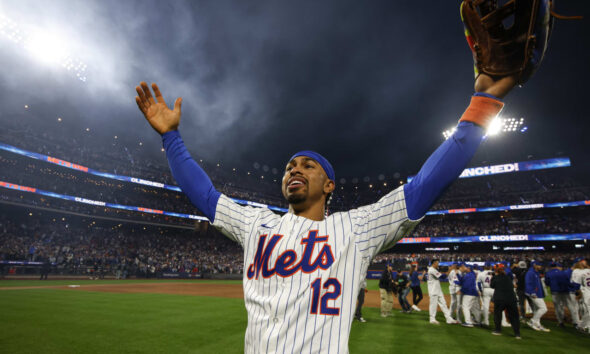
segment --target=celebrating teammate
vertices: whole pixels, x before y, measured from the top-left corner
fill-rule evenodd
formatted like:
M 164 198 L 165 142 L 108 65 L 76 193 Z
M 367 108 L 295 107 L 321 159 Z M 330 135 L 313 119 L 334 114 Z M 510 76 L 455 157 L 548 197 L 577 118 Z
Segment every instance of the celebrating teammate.
M 580 287 L 576 294 L 584 313 L 579 328 L 586 333 L 590 333 L 590 268 L 588 265 L 587 260 L 579 258 L 575 260 L 576 266 L 571 275 L 571 282 L 577 285 Z
M 483 270 L 477 274 L 476 281 L 478 290 L 481 295 L 482 308 L 482 324 L 489 327 L 489 312 L 491 299 L 494 293 L 494 289 L 492 289 L 490 285 L 493 274 L 491 262 L 486 262 Z
M 439 280 L 442 275 L 438 270 L 439 262 L 437 259 L 432 259 L 431 265 L 428 269 L 427 278 L 429 301 L 429 317 L 430 323 L 438 325 L 440 323 L 436 320 L 437 308 L 439 306 L 448 324 L 455 324 L 460 323 L 453 319 L 446 303 Z
M 240 205 L 216 190 L 208 176 L 189 155 L 178 131 L 180 121 L 182 98 L 176 99 L 173 110 L 169 109 L 157 85 L 152 83 L 155 99 L 145 81 L 136 87 L 138 107 L 152 127 L 161 135 L 173 176 L 194 205 L 221 231 L 244 247 L 244 274 L 243 283 L 248 322 L 245 338 L 245 352 L 250 353 L 275 352 L 313 352 L 346 353 L 360 282 L 374 256 L 393 245 L 412 230 L 447 187 L 456 179 L 475 153 L 489 124 L 503 108 L 502 98 L 518 83 L 526 81 L 540 62 L 544 51 L 544 47 L 522 51 L 527 53 L 524 68 L 522 58 L 492 56 L 492 62 L 499 58 L 517 69 L 502 72 L 488 71 L 490 62 L 482 56 L 478 41 L 467 32 L 478 70 L 475 82 L 475 93 L 460 120 L 455 133 L 431 155 L 411 182 L 392 191 L 375 203 L 352 210 L 326 216 L 325 207 L 335 188 L 335 171 L 326 158 L 314 151 L 299 151 L 287 160 L 282 180 L 282 192 L 289 205 L 289 212 L 279 216 L 267 209 Z M 469 29 L 477 24 L 477 12 L 466 12 L 477 4 L 466 0 L 462 12 Z M 527 37 L 511 30 L 507 34 L 516 38 Z M 504 45 L 505 41 L 488 41 L 487 43 Z M 544 41 L 538 40 L 533 44 L 544 46 Z M 447 310 L 447 321 L 454 322 Z M 496 35 L 500 31 L 493 30 L 489 35 Z M 527 58 L 533 52 L 536 58 Z M 387 162 L 387 152 L 382 159 Z M 472 33 L 481 35 L 483 30 Z

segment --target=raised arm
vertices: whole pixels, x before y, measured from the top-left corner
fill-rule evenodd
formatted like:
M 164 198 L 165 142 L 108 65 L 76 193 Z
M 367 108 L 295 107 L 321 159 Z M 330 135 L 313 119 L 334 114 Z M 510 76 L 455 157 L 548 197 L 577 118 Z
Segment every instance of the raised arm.
M 172 174 L 182 190 L 196 207 L 212 222 L 214 222 L 216 207 L 220 194 L 214 187 L 210 179 L 204 171 L 190 156 L 177 130 L 180 122 L 182 98 L 177 98 L 173 110 L 169 109 L 158 87 L 154 82 L 152 86 L 156 99 L 152 96 L 148 86 L 144 81 L 136 89 L 137 93 L 136 102 L 140 110 L 153 129 L 161 135 L 169 164 Z
M 427 160 L 412 181 L 404 186 L 405 199 L 408 217 L 412 220 L 417 220 L 423 217 L 445 190 L 462 172 L 474 155 L 482 140 L 485 130 L 491 121 L 503 108 L 503 104 L 500 100 L 514 87 L 516 80 L 512 77 L 506 77 L 495 80 L 482 73 L 475 82 L 475 88 L 476 92 L 472 98 L 471 103 L 463 115 L 454 134 L 441 145 Z

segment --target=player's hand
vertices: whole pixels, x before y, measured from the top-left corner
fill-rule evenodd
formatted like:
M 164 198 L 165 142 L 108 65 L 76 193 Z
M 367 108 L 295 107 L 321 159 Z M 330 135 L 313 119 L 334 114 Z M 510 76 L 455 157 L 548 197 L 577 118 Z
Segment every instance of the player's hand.
M 152 88 L 156 98 L 154 99 L 146 82 L 142 82 L 136 88 L 138 96 L 135 97 L 136 102 L 140 110 L 153 129 L 157 131 L 160 135 L 177 129 L 180 122 L 182 98 L 177 98 L 175 102 L 173 110 L 169 109 L 158 87 L 155 83 L 152 83 Z
M 505 97 L 516 84 L 518 80 L 513 76 L 508 76 L 500 78 L 494 78 L 482 73 L 476 78 L 474 87 L 476 92 L 488 93 L 496 97 L 501 98 Z

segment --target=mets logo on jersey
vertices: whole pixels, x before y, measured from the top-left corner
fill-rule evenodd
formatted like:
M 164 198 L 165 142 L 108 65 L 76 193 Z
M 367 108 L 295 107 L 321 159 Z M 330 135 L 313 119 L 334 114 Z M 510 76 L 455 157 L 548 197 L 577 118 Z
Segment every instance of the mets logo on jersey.
M 299 271 L 306 273 L 311 273 L 319 268 L 325 270 L 329 268 L 334 262 L 334 257 L 330 245 L 327 243 L 329 236 L 318 236 L 318 230 L 311 230 L 307 237 L 302 239 L 301 243 L 304 247 L 302 258 L 298 260 L 298 255 L 296 251 L 291 249 L 287 249 L 279 255 L 273 267 L 269 264 L 271 256 L 276 245 L 285 235 L 276 234 L 269 238 L 266 234 L 260 236 L 258 242 L 257 249 L 253 263 L 250 264 L 247 270 L 247 275 L 248 279 L 254 278 L 258 279 L 260 272 L 264 278 L 268 278 L 276 274 L 282 277 L 289 277 Z M 312 260 L 312 256 L 316 245 L 320 246 L 321 243 L 325 243 L 322 247 L 317 257 Z

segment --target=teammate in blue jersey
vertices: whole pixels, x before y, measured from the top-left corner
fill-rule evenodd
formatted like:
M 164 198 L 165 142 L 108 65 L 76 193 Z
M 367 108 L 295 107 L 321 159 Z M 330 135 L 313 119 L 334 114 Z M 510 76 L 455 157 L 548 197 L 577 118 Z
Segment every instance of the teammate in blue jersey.
M 136 103 L 149 123 L 161 135 L 173 177 L 190 200 L 221 232 L 244 247 L 244 296 L 248 317 L 244 348 L 247 353 L 288 352 L 348 353 L 348 340 L 361 280 L 365 275 L 371 260 L 380 252 L 391 247 L 404 236 L 408 235 L 443 192 L 459 175 L 474 155 L 490 122 L 498 115 L 504 105 L 500 100 L 516 85 L 515 77 L 492 78 L 481 73 L 475 81 L 475 92 L 454 133 L 431 155 L 411 182 L 392 191 L 375 203 L 355 209 L 326 216 L 325 206 L 335 188 L 335 172 L 328 160 L 315 151 L 300 151 L 287 160 L 282 181 L 282 192 L 289 205 L 288 214 L 278 215 L 267 209 L 239 205 L 216 189 L 207 175 L 190 156 L 179 134 L 182 98 L 176 99 L 173 110 L 169 109 L 157 85 L 152 83 L 154 97 L 145 81 L 137 87 Z
M 533 306 L 533 318 L 529 321 L 527 323 L 530 327 L 537 331 L 551 332 L 550 330 L 542 325 L 540 321 L 541 317 L 547 312 L 547 307 L 545 301 L 544 302 L 545 293 L 539 272 L 543 267 L 542 263 L 538 261 L 533 261 L 525 277 L 525 295 L 530 299 Z
M 460 268 L 462 275 L 459 276 L 456 284 L 461 286 L 460 292 L 462 296 L 462 308 L 465 322 L 462 325 L 466 327 L 474 327 L 474 325 L 481 325 L 481 312 L 479 300 L 479 293 L 476 284 L 476 275 L 473 271 L 471 266 L 463 263 Z
M 554 262 L 550 263 L 550 270 L 545 273 L 545 283 L 550 289 L 554 305 L 556 316 L 558 320 L 558 326 L 564 327 L 565 307 L 567 306 L 567 302 L 569 295 L 569 284 L 570 280 L 567 274 L 561 269 L 561 264 Z

